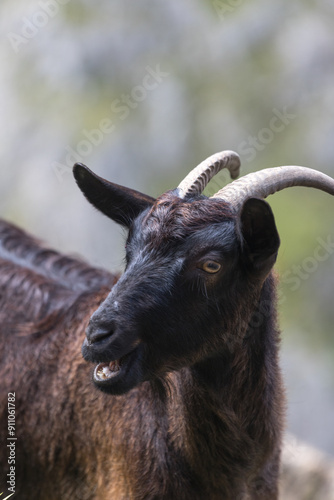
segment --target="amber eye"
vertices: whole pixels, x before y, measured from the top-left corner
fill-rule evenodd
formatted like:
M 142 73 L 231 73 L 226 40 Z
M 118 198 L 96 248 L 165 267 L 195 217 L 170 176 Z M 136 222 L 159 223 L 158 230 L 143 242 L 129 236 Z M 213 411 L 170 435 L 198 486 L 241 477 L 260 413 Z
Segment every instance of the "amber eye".
M 221 268 L 221 265 L 218 263 L 214 261 L 210 260 L 207 261 L 202 264 L 202 268 L 205 272 L 213 274 L 218 272 Z

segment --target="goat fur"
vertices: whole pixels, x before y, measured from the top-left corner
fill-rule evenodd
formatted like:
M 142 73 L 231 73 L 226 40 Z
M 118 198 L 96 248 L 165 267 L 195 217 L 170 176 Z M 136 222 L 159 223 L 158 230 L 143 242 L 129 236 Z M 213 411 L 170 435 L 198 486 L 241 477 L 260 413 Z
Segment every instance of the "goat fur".
M 278 494 L 279 461 L 284 413 L 284 394 L 278 362 L 279 334 L 276 323 L 275 279 L 269 267 L 261 277 L 245 277 L 245 270 L 234 266 L 224 297 L 232 307 L 225 313 L 227 326 L 240 325 L 227 337 L 221 336 L 205 347 L 207 354 L 200 358 L 196 347 L 190 362 L 183 358 L 123 393 L 112 395 L 98 391 L 91 382 L 91 365 L 82 358 L 80 351 L 87 327 L 94 312 L 103 306 L 119 277 L 48 249 L 18 228 L 5 222 L 0 223 L 0 380 L 0 437 L 0 491 L 6 491 L 7 454 L 6 441 L 8 392 L 16 392 L 16 495 L 22 500 L 204 500 L 274 500 Z M 173 245 L 180 245 L 202 231 L 204 239 L 207 226 L 218 228 L 221 219 L 235 228 L 234 216 L 218 201 L 201 199 L 180 202 L 168 193 L 156 201 L 144 200 L 140 215 L 130 228 L 127 253 L 135 252 L 141 238 L 151 241 L 151 252 Z M 236 247 L 227 270 L 240 260 L 240 249 Z M 122 299 L 127 285 L 122 277 L 117 286 Z M 137 227 L 146 227 L 143 237 Z M 186 316 L 191 312 L 186 309 L 181 313 Z M 225 305 L 215 304 L 218 311 Z M 224 341 L 228 348 L 220 348 Z M 176 344 L 181 340 L 169 339 Z M 159 337 L 154 348 L 158 349 Z

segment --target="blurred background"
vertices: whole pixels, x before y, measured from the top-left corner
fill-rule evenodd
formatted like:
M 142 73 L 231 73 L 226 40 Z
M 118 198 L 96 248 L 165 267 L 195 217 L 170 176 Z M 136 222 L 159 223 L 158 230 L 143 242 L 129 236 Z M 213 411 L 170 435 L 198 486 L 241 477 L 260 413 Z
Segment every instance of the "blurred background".
M 114 270 L 122 269 L 124 236 L 117 226 L 98 213 L 86 202 L 73 181 L 71 167 L 75 161 L 81 161 L 104 177 L 154 196 L 176 186 L 188 171 L 208 156 L 223 149 L 235 149 L 241 156 L 243 174 L 263 168 L 288 164 L 306 165 L 334 176 L 334 3 L 330 0 L 272 0 L 171 0 L 164 2 L 119 0 L 94 2 L 90 0 L 2 0 L 0 8 L 1 37 L 0 112 L 0 214 L 64 252 L 81 255 L 95 265 Z M 316 190 L 295 187 L 268 199 L 274 211 L 282 242 L 278 261 L 280 318 L 283 333 L 282 363 L 288 394 L 288 429 L 297 436 L 334 455 L 334 199 Z M 229 180 L 222 172 L 206 190 L 211 196 Z

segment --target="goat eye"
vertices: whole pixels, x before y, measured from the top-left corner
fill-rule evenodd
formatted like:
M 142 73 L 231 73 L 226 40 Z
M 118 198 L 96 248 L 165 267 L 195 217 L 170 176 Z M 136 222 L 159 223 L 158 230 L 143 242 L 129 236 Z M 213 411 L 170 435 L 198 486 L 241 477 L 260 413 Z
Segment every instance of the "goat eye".
M 205 272 L 213 274 L 218 272 L 221 268 L 221 265 L 217 262 L 210 260 L 208 260 L 202 264 L 202 268 Z

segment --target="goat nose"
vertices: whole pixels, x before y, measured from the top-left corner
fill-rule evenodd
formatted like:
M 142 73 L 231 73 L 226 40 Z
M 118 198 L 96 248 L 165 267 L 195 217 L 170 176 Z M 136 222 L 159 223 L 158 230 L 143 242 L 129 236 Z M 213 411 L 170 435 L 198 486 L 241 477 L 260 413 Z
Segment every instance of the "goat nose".
M 103 340 L 111 336 L 114 330 L 114 326 L 112 322 L 108 323 L 109 324 L 98 323 L 95 321 L 91 320 L 88 325 L 86 332 L 86 336 L 88 341 L 88 344 L 92 344 Z

